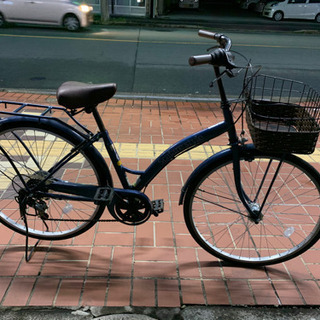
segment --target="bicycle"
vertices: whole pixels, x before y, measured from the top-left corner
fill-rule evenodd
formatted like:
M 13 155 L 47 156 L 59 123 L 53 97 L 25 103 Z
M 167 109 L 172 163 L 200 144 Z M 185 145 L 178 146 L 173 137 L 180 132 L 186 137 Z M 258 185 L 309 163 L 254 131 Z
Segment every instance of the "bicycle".
M 219 46 L 211 49 L 207 54 L 190 57 L 190 65 L 208 64 L 213 66 L 221 100 L 221 110 L 224 117 L 223 121 L 193 134 L 174 144 L 155 159 L 145 171 L 130 170 L 123 165 L 97 109 L 99 104 L 113 97 L 116 91 L 116 84 L 86 84 L 78 82 L 66 82 L 57 89 L 57 99 L 60 107 L 45 106 L 4 101 L 0 102 L 6 107 L 11 104 L 19 107 L 15 112 L 1 111 L 0 130 L 0 170 L 1 176 L 0 219 L 1 223 L 26 237 L 26 256 L 27 262 L 40 240 L 61 240 L 77 236 L 91 228 L 98 221 L 116 221 L 131 225 L 138 225 L 147 221 L 151 215 L 158 216 L 165 208 L 162 200 L 151 200 L 142 192 L 157 175 L 157 174 L 179 155 L 223 134 L 228 133 L 230 147 L 208 158 L 192 172 L 182 189 L 179 204 L 184 206 L 184 218 L 190 234 L 203 249 L 224 261 L 238 265 L 253 267 L 279 263 L 295 257 L 310 248 L 320 237 L 319 201 L 320 187 L 320 174 L 311 165 L 288 150 L 263 150 L 263 145 L 257 148 L 237 135 L 230 102 L 227 98 L 222 79 L 223 73 L 232 76 L 232 70 L 237 68 L 231 50 L 231 40 L 225 35 L 199 30 L 199 35 L 217 41 Z M 252 120 L 251 129 L 262 119 L 269 117 L 268 113 L 260 116 L 254 103 L 266 104 L 264 98 L 254 99 L 256 88 L 253 84 L 258 77 L 247 77 L 245 84 L 245 102 L 247 118 Z M 123 188 L 114 188 L 111 174 L 103 157 L 93 144 L 102 139 Z M 99 130 L 94 134 L 74 117 L 83 112 L 92 115 Z M 76 128 L 49 114 L 53 112 L 66 114 L 75 124 Z M 42 109 L 41 116 L 21 113 L 27 105 Z M 28 256 L 28 236 L 39 240 Z M 106 206 L 113 219 L 100 220 Z M 128 182 L 127 174 L 138 175 L 134 185 Z M 317 110 L 318 101 L 312 105 L 312 110 Z

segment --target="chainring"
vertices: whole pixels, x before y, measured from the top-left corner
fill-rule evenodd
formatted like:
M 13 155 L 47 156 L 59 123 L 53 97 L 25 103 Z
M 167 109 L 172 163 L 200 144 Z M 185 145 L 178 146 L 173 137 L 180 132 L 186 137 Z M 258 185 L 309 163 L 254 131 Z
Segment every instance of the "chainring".
M 111 206 L 109 206 L 109 210 L 112 216 L 120 222 L 129 225 L 136 225 L 141 224 L 145 222 L 150 218 L 152 211 L 152 207 L 150 202 L 148 198 L 142 193 L 132 193 L 124 192 L 121 194 L 115 193 Z

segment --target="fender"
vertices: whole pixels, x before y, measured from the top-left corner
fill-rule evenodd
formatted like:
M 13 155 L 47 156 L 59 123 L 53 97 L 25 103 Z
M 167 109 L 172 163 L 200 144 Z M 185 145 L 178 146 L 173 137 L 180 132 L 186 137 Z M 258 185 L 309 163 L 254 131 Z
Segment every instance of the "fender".
M 185 199 L 185 195 L 191 185 L 195 183 L 199 180 L 199 175 L 201 175 L 203 171 L 216 166 L 228 160 L 233 160 L 233 153 L 231 148 L 222 151 L 212 156 L 200 164 L 192 173 L 189 177 L 182 189 L 180 194 L 179 205 L 182 205 Z M 260 156 L 267 155 L 271 157 L 281 157 L 281 154 L 277 153 L 267 153 L 267 154 L 256 149 L 253 144 L 247 144 L 247 145 L 239 147 L 239 153 L 240 157 L 245 157 L 248 161 L 252 160 L 256 156 Z M 320 186 L 320 173 L 310 164 L 301 158 L 293 154 L 286 154 L 282 156 L 288 161 L 303 165 L 309 167 L 309 171 L 316 179 L 319 186 Z
M 6 130 L 10 130 L 14 128 L 24 127 L 37 128 L 41 129 L 45 128 L 54 133 L 58 134 L 58 135 L 67 137 L 73 144 L 77 145 L 84 141 L 87 136 L 83 133 L 62 121 L 60 119 L 40 116 L 22 116 L 15 116 L 4 118 L 0 120 L 0 132 Z M 111 175 L 107 165 L 104 159 L 98 150 L 92 145 L 85 148 L 86 152 L 90 159 L 95 165 L 98 171 L 102 173 L 104 177 L 104 181 L 101 181 L 103 185 L 108 185 L 113 187 L 113 183 Z
M 232 152 L 230 148 L 221 151 L 213 155 L 200 164 L 191 174 L 188 178 L 186 182 L 181 190 L 181 192 L 179 200 L 179 205 L 183 205 L 185 195 L 189 187 L 194 181 L 198 180 L 199 175 L 203 170 L 207 170 L 208 167 L 213 167 L 219 162 L 231 157 L 232 159 Z

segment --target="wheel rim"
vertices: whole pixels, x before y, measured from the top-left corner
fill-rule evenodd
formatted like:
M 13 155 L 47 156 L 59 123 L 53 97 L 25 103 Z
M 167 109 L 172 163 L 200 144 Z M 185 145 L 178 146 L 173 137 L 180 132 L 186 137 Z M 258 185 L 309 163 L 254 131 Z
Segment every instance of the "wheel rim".
M 320 231 L 320 218 L 319 208 L 320 200 L 319 187 L 316 181 L 312 181 L 308 175 L 302 169 L 293 167 L 291 163 L 287 162 L 282 165 L 278 178 L 275 182 L 276 190 L 272 189 L 269 195 L 263 210 L 263 220 L 257 224 L 249 219 L 234 187 L 233 168 L 231 160 L 228 165 L 221 167 L 211 176 L 202 180 L 199 184 L 193 199 L 189 200 L 192 207 L 192 218 L 189 222 L 189 229 L 198 243 L 211 253 L 225 260 L 235 263 L 249 265 L 264 265 L 276 263 L 292 258 L 302 252 L 316 241 L 317 235 Z M 253 192 L 257 190 L 257 184 L 262 178 L 267 166 L 267 159 L 261 159 L 260 163 L 255 161 L 242 163 L 241 173 L 245 191 L 249 197 L 253 197 Z M 254 201 L 261 205 L 262 195 L 266 193 L 266 186 L 264 186 L 259 197 Z M 273 162 L 270 170 L 275 170 L 276 162 Z M 266 180 L 271 182 L 269 175 Z M 302 183 L 300 188 L 297 182 Z
M 18 192 L 22 190 L 26 183 L 38 183 L 38 181 L 31 181 L 35 176 L 39 176 L 40 172 L 48 172 L 51 167 L 64 156 L 75 146 L 59 136 L 43 130 L 28 128 L 22 129 L 18 129 L 6 132 L 1 134 L 2 148 L 0 152 L 0 172 L 1 176 L 0 197 L 0 217 L 4 224 L 18 232 L 24 234 L 26 231 L 25 224 L 22 220 L 17 199 Z M 88 225 L 92 225 L 90 221 L 69 221 L 70 220 L 91 220 L 100 215 L 103 208 L 92 203 L 73 201 L 47 199 L 38 199 L 45 203 L 48 208 L 45 210 L 51 220 L 42 220 L 36 212 L 35 207 L 31 205 L 26 206 L 29 235 L 36 238 L 49 239 L 62 239 L 71 237 L 76 235 L 87 229 Z M 99 185 L 99 179 L 98 174 L 92 167 L 88 158 L 81 154 L 79 154 L 65 166 L 55 173 L 53 178 L 61 179 L 71 182 L 75 182 Z M 23 178 L 19 177 L 6 158 L 5 154 L 9 155 Z M 55 221 L 55 219 L 64 219 L 68 221 Z
M 316 17 L 316 22 L 319 23 L 320 23 L 320 15 L 319 13 Z
M 75 31 L 78 30 L 80 25 L 78 19 L 76 17 L 72 16 L 69 16 L 65 18 L 64 22 L 64 26 L 65 26 L 67 30 L 71 31 Z
M 281 21 L 283 18 L 283 16 L 281 12 L 276 12 L 274 16 L 274 20 L 277 21 Z

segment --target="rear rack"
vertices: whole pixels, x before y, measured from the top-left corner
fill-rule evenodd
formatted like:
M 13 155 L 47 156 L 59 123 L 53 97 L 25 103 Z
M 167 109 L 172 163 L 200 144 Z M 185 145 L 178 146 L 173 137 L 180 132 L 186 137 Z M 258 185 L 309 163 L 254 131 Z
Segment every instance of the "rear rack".
M 44 109 L 43 112 L 38 116 L 44 116 L 48 113 L 53 111 L 51 110 L 59 110 L 64 112 L 68 114 L 68 112 L 65 108 L 61 107 L 51 106 L 36 104 L 28 103 L 24 103 L 12 101 L 1 101 L 0 99 L 0 110 L 3 105 L 5 109 L 9 109 L 12 106 L 17 106 L 17 108 L 11 112 L 6 112 L 0 111 L 0 113 L 6 113 L 4 114 L 10 113 L 14 113 L 14 114 L 18 113 L 22 113 L 24 108 L 30 107 L 42 109 Z
M 88 134 L 93 134 L 87 128 L 74 118 L 74 115 L 81 113 L 83 109 L 77 111 L 73 110 L 68 111 L 66 108 L 57 106 L 44 105 L 38 104 L 19 102 L 14 101 L 0 100 L 0 119 L 12 116 L 35 117 L 49 117 L 55 111 L 61 112 L 69 118 L 78 126 L 84 131 Z M 25 110 L 29 108 L 33 109 L 31 111 Z M 58 120 L 62 118 L 59 115 Z M 7 110 L 9 111 L 2 111 Z

